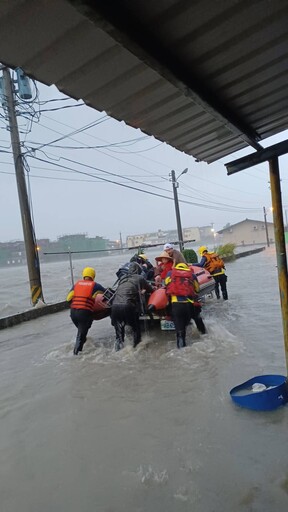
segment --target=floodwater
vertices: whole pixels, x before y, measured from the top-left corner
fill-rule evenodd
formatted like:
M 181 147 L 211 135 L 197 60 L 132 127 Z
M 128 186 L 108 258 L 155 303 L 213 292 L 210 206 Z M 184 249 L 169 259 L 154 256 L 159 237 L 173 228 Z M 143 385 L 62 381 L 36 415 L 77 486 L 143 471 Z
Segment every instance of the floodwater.
M 114 334 L 108 318 L 94 323 L 82 355 L 76 357 L 71 354 L 76 332 L 67 311 L 43 317 L 0 332 L 0 512 L 7 512 L 189 512 L 257 512 L 286 511 L 288 506 L 288 469 L 287 444 L 288 406 L 269 412 L 255 412 L 239 408 L 230 399 L 229 392 L 231 388 L 257 375 L 268 374 L 286 374 L 275 252 L 273 247 L 259 254 L 244 258 L 227 265 L 229 302 L 208 299 L 202 311 L 209 333 L 201 338 L 192 325 L 189 347 L 177 351 L 173 332 L 145 331 L 142 343 L 134 351 L 128 336 L 126 348 L 116 354 L 113 350 Z M 2 316 L 28 308 L 28 279 L 24 269 L 0 271 L 1 285 L 6 301 L 1 303 Z M 69 265 L 65 262 L 42 266 L 43 289 L 47 301 L 63 300 L 70 285 Z M 121 259 L 120 255 L 96 260 L 76 261 L 75 276 L 86 263 L 96 264 L 99 282 L 111 286 Z

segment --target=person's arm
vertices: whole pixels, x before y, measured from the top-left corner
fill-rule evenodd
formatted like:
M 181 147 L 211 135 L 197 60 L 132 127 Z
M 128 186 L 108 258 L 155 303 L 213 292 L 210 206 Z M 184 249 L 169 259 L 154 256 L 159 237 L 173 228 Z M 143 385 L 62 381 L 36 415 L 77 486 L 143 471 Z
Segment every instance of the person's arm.
M 170 270 L 167 274 L 167 275 L 164 282 L 165 283 L 165 287 L 167 287 L 167 286 L 171 281 L 172 270 Z
M 206 257 L 204 256 L 203 255 L 199 263 L 193 263 L 193 266 L 202 267 L 204 267 L 206 262 Z
M 69 304 L 71 302 L 74 296 L 74 288 L 72 288 L 69 292 L 66 298 L 66 300 Z
M 105 292 L 105 288 L 100 284 L 99 283 L 95 283 L 93 290 L 92 298 L 95 298 L 96 295 L 100 293 L 101 294 L 103 294 Z
M 149 284 L 147 280 L 141 276 L 140 275 L 139 285 L 140 283 L 140 288 L 145 290 L 149 293 L 152 293 L 155 289 L 155 287 L 153 287 Z
M 198 294 L 200 290 L 200 287 L 196 274 L 193 273 L 192 276 L 192 280 L 195 293 Z

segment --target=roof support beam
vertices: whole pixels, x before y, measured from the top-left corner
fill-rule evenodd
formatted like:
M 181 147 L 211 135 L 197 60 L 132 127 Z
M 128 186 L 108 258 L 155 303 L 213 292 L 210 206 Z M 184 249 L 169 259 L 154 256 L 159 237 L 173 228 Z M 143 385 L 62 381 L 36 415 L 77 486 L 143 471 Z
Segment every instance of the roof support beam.
M 260 151 L 251 154 L 226 164 L 225 165 L 228 175 L 231 175 L 240 171 L 254 166 L 264 162 L 275 158 L 288 153 L 288 140 L 287 140 L 271 146 L 268 148 L 261 149 Z
M 218 120 L 232 132 L 257 150 L 261 150 L 262 146 L 258 143 L 261 138 L 257 132 L 234 112 L 205 82 L 193 69 L 185 67 L 176 53 L 172 52 L 151 32 L 126 8 L 126 4 L 115 0 L 69 0 L 71 4 L 118 42 L 146 63 L 185 94 L 212 116 Z
M 278 277 L 280 298 L 282 318 L 284 341 L 284 346 L 287 371 L 288 373 L 288 284 L 287 259 L 285 237 L 284 229 L 283 212 L 281 192 L 281 188 L 278 157 L 274 157 L 269 160 L 269 169 L 272 203 L 273 211 L 274 229 L 277 261 Z

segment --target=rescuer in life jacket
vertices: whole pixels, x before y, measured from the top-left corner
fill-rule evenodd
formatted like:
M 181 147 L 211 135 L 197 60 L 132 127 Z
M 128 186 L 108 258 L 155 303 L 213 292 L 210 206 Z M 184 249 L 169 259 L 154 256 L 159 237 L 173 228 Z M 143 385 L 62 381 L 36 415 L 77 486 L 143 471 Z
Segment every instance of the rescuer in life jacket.
M 198 250 L 198 252 L 201 257 L 200 263 L 193 263 L 194 266 L 203 267 L 210 272 L 213 277 L 215 281 L 215 292 L 217 299 L 220 299 L 220 293 L 219 286 L 221 287 L 222 295 L 224 300 L 228 300 L 227 285 L 226 286 L 227 278 L 225 271 L 225 265 L 223 260 L 219 257 L 217 253 L 213 252 L 209 252 L 207 246 L 201 246 Z
M 176 334 L 177 348 L 182 348 L 186 346 L 186 328 L 192 318 L 195 322 L 198 330 L 204 335 L 206 332 L 206 327 L 200 315 L 201 311 L 201 306 L 198 301 L 197 293 L 199 290 L 199 284 L 196 276 L 188 265 L 183 263 L 179 263 L 169 272 L 165 280 L 166 286 L 166 292 L 171 298 L 171 302 L 172 318 L 175 325 Z
M 85 267 L 82 273 L 82 279 L 75 283 L 75 284 L 68 294 L 66 299 L 71 308 L 70 315 L 74 324 L 78 329 L 73 353 L 76 355 L 81 352 L 86 341 L 87 334 L 93 322 L 94 297 L 99 293 L 103 294 L 105 292 L 105 288 L 100 284 L 95 282 L 96 271 L 90 267 Z

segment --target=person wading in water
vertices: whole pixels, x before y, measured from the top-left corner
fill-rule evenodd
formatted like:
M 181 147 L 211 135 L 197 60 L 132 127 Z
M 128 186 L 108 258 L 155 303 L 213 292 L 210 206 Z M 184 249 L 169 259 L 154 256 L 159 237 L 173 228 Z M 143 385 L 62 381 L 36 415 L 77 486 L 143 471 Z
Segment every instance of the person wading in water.
M 66 299 L 71 308 L 70 315 L 73 322 L 77 329 L 77 333 L 76 340 L 73 352 L 76 355 L 83 350 L 83 347 L 86 341 L 87 334 L 92 324 L 93 320 L 94 299 L 97 294 L 105 292 L 105 288 L 100 284 L 95 282 L 96 273 L 94 268 L 87 267 L 83 270 L 82 275 L 83 279 L 77 281 L 68 294 Z
M 135 347 L 141 342 L 141 333 L 139 316 L 142 309 L 141 299 L 143 290 L 152 293 L 154 289 L 141 274 L 142 270 L 140 265 L 136 262 L 132 262 L 129 266 L 127 275 L 120 278 L 118 286 L 112 302 L 111 315 L 111 322 L 114 327 L 116 336 L 115 349 L 117 351 L 124 347 L 125 329 L 125 325 L 129 325 L 132 329 L 133 335 L 133 347 Z
M 207 246 L 201 246 L 198 250 L 198 252 L 201 257 L 200 263 L 194 263 L 193 266 L 203 267 L 210 272 L 214 279 L 215 283 L 215 292 L 217 299 L 220 299 L 220 293 L 219 286 L 221 289 L 222 295 L 224 300 L 228 300 L 227 284 L 227 276 L 225 273 L 225 265 L 223 260 L 219 257 L 217 253 L 213 252 L 209 252 Z

